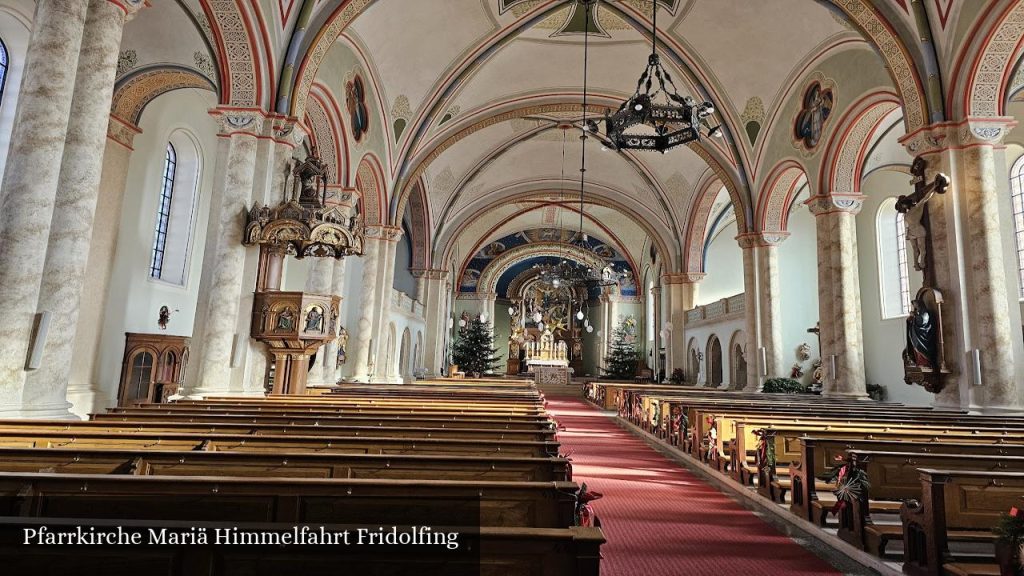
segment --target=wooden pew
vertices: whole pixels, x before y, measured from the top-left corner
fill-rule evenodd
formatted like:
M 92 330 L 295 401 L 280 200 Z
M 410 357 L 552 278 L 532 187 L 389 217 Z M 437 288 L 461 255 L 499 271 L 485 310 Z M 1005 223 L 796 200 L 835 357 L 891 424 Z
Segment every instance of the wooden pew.
M 166 451 L 115 449 L 82 450 L 58 448 L 0 448 L 0 472 L 42 472 L 76 474 L 119 474 L 175 476 L 204 476 L 215 472 L 219 475 L 254 477 L 419 479 L 484 480 L 546 482 L 571 480 L 571 470 L 568 460 L 561 458 L 542 458 L 491 456 L 343 454 L 331 453 L 296 452 L 267 454 L 248 452 Z
M 346 479 L 127 476 L 0 472 L 0 516 L 218 521 L 391 525 L 467 525 L 478 515 L 480 526 L 566 528 L 574 524 L 575 494 L 579 487 L 573 482 L 530 482 Z
M 828 472 L 837 462 L 837 458 L 845 458 L 849 450 L 911 453 L 916 454 L 965 452 L 988 458 L 1024 456 L 1024 446 L 1020 442 L 1015 444 L 978 441 L 974 442 L 958 442 L 947 439 L 910 441 L 903 439 L 833 437 L 815 436 L 794 438 L 799 455 L 789 466 L 789 473 L 792 486 L 790 509 L 795 515 L 824 526 L 824 516 L 831 504 L 827 500 L 822 504 L 817 489 L 820 483 L 812 481 Z
M 126 429 L 123 433 L 49 430 L 34 430 L 27 428 L 23 430 L 11 430 L 0 432 L 0 446 L 49 448 L 54 447 L 72 447 L 80 449 L 102 449 L 114 447 L 155 450 L 189 450 L 267 452 L 307 451 L 358 454 L 425 454 L 494 455 L 544 457 L 557 455 L 558 442 L 531 442 L 472 440 L 432 438 L 385 438 L 273 435 L 224 434 L 216 433 L 202 434 L 149 432 L 144 429 Z
M 135 415 L 156 416 L 170 422 L 181 421 L 188 416 L 207 416 L 211 414 L 225 415 L 227 421 L 237 420 L 264 423 L 285 424 L 311 418 L 313 422 L 329 422 L 333 425 L 347 426 L 450 428 L 465 428 L 511 430 L 537 430 L 551 427 L 552 423 L 550 419 L 511 420 L 503 418 L 464 418 L 456 416 L 431 416 L 427 417 L 355 415 L 341 415 L 327 411 L 263 410 L 244 410 L 228 408 L 215 409 L 173 409 L 154 407 L 150 408 L 122 408 L 90 416 L 93 421 L 130 421 Z
M 911 576 L 927 576 L 992 574 L 994 559 L 986 561 L 964 561 L 951 554 L 949 544 L 951 540 L 963 542 L 992 543 L 995 538 L 992 531 L 1002 513 L 1006 512 L 1013 506 L 1020 506 L 1024 492 L 1024 473 L 1015 472 L 971 471 L 928 469 L 920 469 L 922 500 L 906 502 L 900 511 L 904 534 L 904 572 Z
M 960 448 L 961 452 L 943 453 L 939 452 L 919 453 L 905 451 L 889 452 L 853 449 L 847 451 L 847 464 L 857 467 L 864 472 L 868 485 L 859 498 L 843 508 L 839 515 L 838 535 L 844 540 L 877 556 L 883 556 L 888 542 L 902 539 L 903 531 L 899 524 L 875 524 L 871 517 L 871 506 L 885 500 L 894 505 L 913 499 L 918 500 L 922 498 L 919 468 L 951 470 L 1024 472 L 1024 447 L 1017 451 L 1017 455 L 980 455 L 975 453 L 973 446 L 956 446 L 944 445 L 942 451 Z

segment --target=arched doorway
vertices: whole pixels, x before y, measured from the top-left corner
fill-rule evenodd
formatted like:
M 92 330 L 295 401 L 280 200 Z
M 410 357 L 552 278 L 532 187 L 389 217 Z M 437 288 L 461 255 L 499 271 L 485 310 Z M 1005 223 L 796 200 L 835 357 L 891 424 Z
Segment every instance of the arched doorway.
M 395 351 L 396 329 L 393 323 L 389 325 L 389 329 L 386 344 L 384 363 L 382 367 L 378 369 L 378 373 L 387 378 L 395 376 Z
M 723 382 L 722 351 L 722 346 L 717 336 L 713 335 L 709 338 L 706 355 L 707 367 L 707 387 L 720 387 Z
M 731 389 L 742 389 L 746 387 L 747 381 L 747 360 L 743 350 L 743 344 L 745 340 L 745 334 L 741 331 L 736 331 L 731 338 L 729 359 L 730 367 L 730 380 L 729 384 Z
M 403 333 L 400 348 L 398 370 L 398 376 L 405 380 L 411 380 L 412 371 L 410 357 L 411 334 L 407 327 Z

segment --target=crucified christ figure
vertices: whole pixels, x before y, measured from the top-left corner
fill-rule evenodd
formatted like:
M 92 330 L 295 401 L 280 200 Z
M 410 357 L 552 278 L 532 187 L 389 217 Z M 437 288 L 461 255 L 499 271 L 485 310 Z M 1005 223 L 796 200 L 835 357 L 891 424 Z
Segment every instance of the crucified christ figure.
M 928 183 L 925 179 L 926 161 L 919 157 L 912 164 L 911 171 L 915 192 L 909 195 L 901 195 L 896 201 L 896 210 L 905 215 L 906 237 L 912 248 L 914 261 L 914 269 L 920 271 L 925 270 L 927 263 L 928 246 L 930 239 L 930 225 L 927 215 L 927 204 L 934 194 L 944 194 L 950 180 L 942 173 L 937 174 L 932 182 Z

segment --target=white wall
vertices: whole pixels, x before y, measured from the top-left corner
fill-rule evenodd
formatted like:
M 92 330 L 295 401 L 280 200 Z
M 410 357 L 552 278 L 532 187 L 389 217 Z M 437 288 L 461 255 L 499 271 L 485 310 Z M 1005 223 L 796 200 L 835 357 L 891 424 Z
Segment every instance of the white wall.
M 207 112 L 217 103 L 211 92 L 182 90 L 168 93 L 154 100 L 146 109 L 139 124 L 144 132 L 136 137 L 130 163 L 108 298 L 109 305 L 104 318 L 99 357 L 99 386 L 108 403 L 115 400 L 121 369 L 126 332 L 155 333 L 191 336 L 198 294 L 217 147 L 217 125 Z M 189 133 L 196 142 L 202 161 L 199 183 L 199 197 L 192 249 L 185 284 L 181 286 L 149 278 L 149 267 L 167 142 L 171 134 L 179 129 Z M 159 308 L 165 305 L 173 312 L 166 331 L 161 331 L 157 323 Z M 83 305 L 88 305 L 88 295 L 84 296 Z
M 783 360 L 780 374 L 769 374 L 768 377 L 789 377 L 793 364 L 797 362 L 796 351 L 800 344 L 807 343 L 811 348 L 810 359 L 801 363 L 804 375 L 801 381 L 808 384 L 812 381 L 812 362 L 820 357 L 818 338 L 806 330 L 815 326 L 819 319 L 817 283 L 817 255 L 815 218 L 799 200 L 789 215 L 788 228 L 791 236 L 778 247 L 780 302 Z
M 349 337 L 346 352 L 346 362 L 342 366 L 342 377 L 349 377 L 353 375 L 355 368 L 354 354 L 363 299 L 362 294 L 362 282 L 364 262 L 362 257 L 349 257 L 345 267 L 345 285 L 340 314 L 341 327 L 345 328 L 349 333 Z
M 905 347 L 905 317 L 884 319 L 883 315 L 879 269 L 879 247 L 876 234 L 876 218 L 880 205 L 889 197 L 909 192 L 909 176 L 903 173 L 888 170 L 871 173 L 862 181 L 862 191 L 866 196 L 861 212 L 857 217 L 857 231 L 864 345 L 864 355 L 867 382 L 886 386 L 889 400 L 908 404 L 931 405 L 935 398 L 922 387 L 908 385 L 903 382 L 902 352 Z M 910 285 L 912 294 L 921 284 L 920 274 L 913 271 L 911 263 Z
M 742 250 L 735 239 L 738 234 L 736 224 L 732 222 L 721 229 L 712 240 L 708 247 L 705 262 L 705 278 L 701 281 L 695 302 L 695 306 L 703 305 L 744 292 L 743 277 L 743 261 Z

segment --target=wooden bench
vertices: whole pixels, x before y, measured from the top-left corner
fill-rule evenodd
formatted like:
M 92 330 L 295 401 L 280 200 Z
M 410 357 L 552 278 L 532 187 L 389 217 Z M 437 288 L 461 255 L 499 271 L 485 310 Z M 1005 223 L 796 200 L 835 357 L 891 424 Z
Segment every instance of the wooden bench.
M 115 449 L 84 450 L 57 448 L 0 448 L 0 472 L 40 472 L 78 474 L 115 474 L 181 476 L 209 475 L 214 472 L 226 476 L 265 477 L 428 479 L 523 481 L 571 481 L 570 462 L 563 458 L 540 458 L 492 456 L 342 454 L 330 453 L 294 452 L 269 454 L 246 452 L 166 451 Z
M 492 481 L 260 478 L 179 476 L 174 477 L 0 472 L 0 516 L 210 521 L 268 522 L 276 523 L 451 526 L 472 525 L 478 513 L 480 526 L 566 528 L 574 524 L 575 494 L 579 487 L 573 482 L 504 482 Z
M 840 511 L 838 535 L 846 541 L 877 556 L 883 556 L 888 542 L 902 540 L 903 530 L 899 524 L 875 524 L 871 516 L 872 508 L 886 501 L 889 505 L 885 512 L 898 513 L 901 502 L 922 499 L 919 468 L 931 469 L 1009 472 L 1024 472 L 1024 446 L 1014 451 L 1016 455 L 999 454 L 995 455 L 981 455 L 976 453 L 973 446 L 952 446 L 947 444 L 942 446 L 941 451 L 960 449 L 957 453 L 926 452 L 889 452 L 853 449 L 847 452 L 847 461 L 850 466 L 856 466 L 865 473 L 868 485 L 859 498 Z
M 995 558 L 987 562 L 974 559 L 964 561 L 951 554 L 949 544 L 951 540 L 993 544 L 995 537 L 992 530 L 1001 515 L 1013 506 L 1020 506 L 1024 492 L 1024 473 L 1015 472 L 971 471 L 928 469 L 919 470 L 922 496 L 921 501 L 911 501 L 904 504 L 900 512 L 904 535 L 904 572 L 911 576 L 942 576 L 946 574 L 980 574 L 991 573 Z
M 558 442 L 533 442 L 474 440 L 431 438 L 384 438 L 278 435 L 222 434 L 218 433 L 194 434 L 175 432 L 153 432 L 142 429 L 126 429 L 122 432 L 105 432 L 42 430 L 27 429 L 0 431 L 0 446 L 16 447 L 102 449 L 116 447 L 133 449 L 271 452 L 303 451 L 360 454 L 427 454 L 494 455 L 545 457 L 558 455 Z

